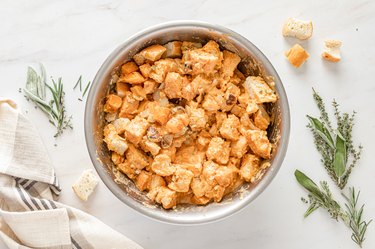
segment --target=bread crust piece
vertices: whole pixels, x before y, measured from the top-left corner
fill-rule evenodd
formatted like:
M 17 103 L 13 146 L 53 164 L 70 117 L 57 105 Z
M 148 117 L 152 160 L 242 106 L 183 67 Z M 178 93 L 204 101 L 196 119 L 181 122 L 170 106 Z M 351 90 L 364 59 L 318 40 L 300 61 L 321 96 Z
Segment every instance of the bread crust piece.
M 341 60 L 340 47 L 341 49 L 342 42 L 338 40 L 326 40 L 325 43 L 325 48 L 323 54 L 322 52 L 322 57 L 327 60 L 333 62 L 337 62 Z
M 286 50 L 285 55 L 289 61 L 294 67 L 298 68 L 308 59 L 310 55 L 309 54 L 301 45 L 297 44 L 294 45 L 294 46 L 287 51 Z
M 308 21 L 300 20 L 296 18 L 288 18 L 284 24 L 283 27 L 282 32 L 283 36 L 288 37 L 292 37 L 297 38 L 301 40 L 305 40 L 310 38 L 312 36 L 313 30 L 313 26 L 312 21 Z
M 81 200 L 86 201 L 87 201 L 88 197 L 90 196 L 96 187 L 99 182 L 92 169 L 88 169 L 84 171 L 83 171 L 81 175 L 77 181 L 72 185 L 72 188 L 75 193 Z

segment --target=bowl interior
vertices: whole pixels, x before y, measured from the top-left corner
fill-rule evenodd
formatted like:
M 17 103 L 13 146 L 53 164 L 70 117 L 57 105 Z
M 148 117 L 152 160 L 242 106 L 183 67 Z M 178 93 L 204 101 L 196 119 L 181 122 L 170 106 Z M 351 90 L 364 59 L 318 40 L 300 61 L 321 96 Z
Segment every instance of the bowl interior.
M 208 222 L 227 216 L 239 210 L 249 203 L 265 189 L 277 172 L 280 167 L 285 154 L 289 136 L 289 109 L 286 95 L 279 77 L 267 58 L 250 42 L 241 36 L 228 29 L 199 22 L 174 22 L 160 25 L 144 31 L 132 37 L 113 52 L 104 63 L 95 77 L 86 103 L 85 126 L 86 140 L 91 159 L 98 173 L 106 185 L 118 198 L 131 207 L 148 216 L 162 221 L 183 224 L 190 224 Z M 176 209 L 166 210 L 153 203 L 141 192 L 136 188 L 132 181 L 116 170 L 110 158 L 109 152 L 103 141 L 103 128 L 105 124 L 103 109 L 105 97 L 111 87 L 112 72 L 123 63 L 131 59 L 133 55 L 143 48 L 153 44 L 163 44 L 175 40 L 180 40 L 205 43 L 209 40 L 216 40 L 221 47 L 236 53 L 240 56 L 242 60 L 239 66 L 240 70 L 247 75 L 263 76 L 269 83 L 274 82 L 274 87 L 280 98 L 271 108 L 273 121 L 268 130 L 270 139 L 275 145 L 272 155 L 271 164 L 260 181 L 253 184 L 245 184 L 236 192 L 225 196 L 221 203 L 212 203 L 206 206 L 179 205 Z

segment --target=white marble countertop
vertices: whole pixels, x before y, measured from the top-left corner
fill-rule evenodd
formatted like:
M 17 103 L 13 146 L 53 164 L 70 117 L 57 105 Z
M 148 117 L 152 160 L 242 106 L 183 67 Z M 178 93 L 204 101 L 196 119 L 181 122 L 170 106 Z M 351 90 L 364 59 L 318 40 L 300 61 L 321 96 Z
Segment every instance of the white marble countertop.
M 293 173 L 296 168 L 302 169 L 315 179 L 330 180 L 319 162 L 319 156 L 314 147 L 310 133 L 305 126 L 307 113 L 318 115 L 311 95 L 311 87 L 316 88 L 327 101 L 335 97 L 345 111 L 358 110 L 354 134 L 356 144 L 361 142 L 364 147 L 363 157 L 351 176 L 349 185 L 354 185 L 362 190 L 361 201 L 366 200 L 365 216 L 375 218 L 375 166 L 371 156 L 375 149 L 375 86 L 374 81 L 375 49 L 374 45 L 375 1 L 316 0 L 311 6 L 304 1 L 248 1 L 179 1 L 163 0 L 147 1 L 84 1 L 2 0 L 0 4 L 0 95 L 14 99 L 38 128 L 52 159 L 63 188 L 60 201 L 88 212 L 147 248 L 297 248 L 357 248 L 350 238 L 350 230 L 330 219 L 325 211 L 318 211 L 305 220 L 301 217 L 306 207 L 299 198 L 306 193 L 296 184 Z M 198 226 L 177 226 L 160 223 L 145 217 L 120 202 L 101 182 L 94 194 L 87 203 L 81 202 L 72 192 L 71 185 L 85 168 L 93 168 L 85 145 L 83 119 L 84 103 L 77 100 L 79 93 L 71 89 L 81 73 L 85 82 L 92 80 L 100 65 L 114 48 L 137 31 L 158 23 L 178 19 L 195 19 L 223 25 L 243 35 L 261 49 L 274 65 L 286 88 L 291 109 L 292 125 L 289 149 L 281 169 L 271 185 L 253 203 L 236 215 L 215 223 Z M 55 140 L 53 136 L 54 129 L 40 111 L 34 109 L 17 90 L 25 84 L 27 65 L 35 65 L 40 61 L 46 66 L 48 75 L 62 76 L 65 83 L 67 111 L 74 116 L 74 130 Z M 280 34 L 283 21 L 290 16 L 314 20 L 314 35 L 309 41 L 302 43 L 312 56 L 307 63 L 297 70 L 291 67 L 283 56 L 284 51 L 290 47 L 294 41 L 284 39 Z M 343 60 L 336 65 L 322 61 L 320 56 L 323 46 L 323 41 L 328 38 L 343 40 Z M 375 223 L 369 227 L 365 248 L 375 248 Z M 1 241 L 0 248 L 5 248 Z

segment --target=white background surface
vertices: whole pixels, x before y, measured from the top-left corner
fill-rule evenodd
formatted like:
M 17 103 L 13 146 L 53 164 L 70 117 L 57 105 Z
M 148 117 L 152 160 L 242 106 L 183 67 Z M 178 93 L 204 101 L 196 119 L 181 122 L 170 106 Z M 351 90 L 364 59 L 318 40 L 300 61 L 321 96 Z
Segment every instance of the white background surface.
M 301 217 L 306 207 L 299 198 L 306 193 L 296 184 L 293 173 L 296 168 L 303 170 L 316 180 L 326 180 L 333 186 L 319 161 L 319 156 L 314 148 L 311 135 L 306 127 L 306 114 L 318 115 L 311 96 L 311 87 L 315 87 L 327 101 L 336 98 L 344 111 L 358 110 L 354 141 L 363 144 L 364 152 L 358 168 L 353 172 L 348 185 L 354 185 L 362 190 L 361 200 L 366 202 L 365 216 L 375 218 L 375 166 L 373 158 L 375 147 L 375 87 L 374 76 L 375 54 L 374 42 L 375 36 L 375 1 L 332 1 L 316 0 L 309 4 L 305 1 L 238 1 L 136 1 L 83 1 L 1 0 L 0 8 L 0 96 L 14 98 L 38 128 L 52 159 L 63 189 L 60 201 L 89 212 L 146 248 L 321 248 L 357 248 L 350 238 L 350 232 L 346 227 L 331 220 L 325 212 L 319 210 L 306 220 Z M 260 48 L 273 64 L 281 77 L 287 92 L 291 109 L 292 125 L 289 149 L 283 165 L 275 179 L 262 195 L 241 212 L 227 219 L 207 225 L 185 227 L 163 224 L 142 216 L 116 199 L 102 182 L 86 204 L 82 202 L 72 193 L 71 185 L 85 168 L 93 168 L 85 146 L 83 121 L 84 103 L 77 100 L 81 93 L 71 89 L 81 73 L 85 82 L 92 80 L 101 64 L 113 49 L 137 31 L 158 23 L 177 19 L 195 19 L 223 25 L 243 35 Z M 46 66 L 48 75 L 62 76 L 65 83 L 67 111 L 74 116 L 74 130 L 67 132 L 57 140 L 53 139 L 54 129 L 40 111 L 33 108 L 17 90 L 25 84 L 27 65 L 34 65 L 41 61 Z M 284 39 L 280 34 L 282 24 L 288 16 L 314 20 L 314 33 L 312 39 L 302 43 L 311 55 L 307 63 L 297 70 L 289 65 L 282 53 L 297 41 Z M 321 60 L 321 55 L 324 40 L 330 38 L 343 40 L 343 60 L 336 65 Z M 375 248 L 375 223 L 369 227 L 365 248 Z M 0 248 L 5 248 L 1 241 Z

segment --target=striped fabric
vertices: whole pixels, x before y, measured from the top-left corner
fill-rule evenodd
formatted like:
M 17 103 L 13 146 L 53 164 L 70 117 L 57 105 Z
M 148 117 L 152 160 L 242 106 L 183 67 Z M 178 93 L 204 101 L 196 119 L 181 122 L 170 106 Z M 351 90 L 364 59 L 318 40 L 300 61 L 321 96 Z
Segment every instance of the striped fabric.
M 35 129 L 27 119 L 17 110 L 14 102 L 0 98 L 0 237 L 10 249 L 40 248 L 62 249 L 69 248 L 81 249 L 100 248 L 120 248 L 141 249 L 142 247 L 127 238 L 104 224 L 92 216 L 72 207 L 57 202 L 57 198 L 62 191 L 55 173 L 42 142 Z

